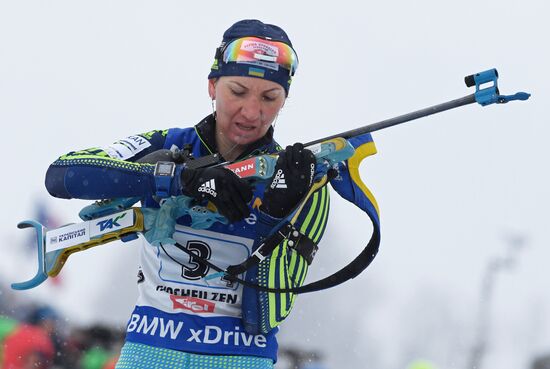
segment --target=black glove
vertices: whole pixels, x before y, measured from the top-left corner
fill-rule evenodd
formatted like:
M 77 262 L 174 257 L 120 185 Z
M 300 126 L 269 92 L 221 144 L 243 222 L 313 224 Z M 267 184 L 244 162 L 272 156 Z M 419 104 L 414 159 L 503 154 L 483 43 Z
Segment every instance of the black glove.
M 316 158 L 310 150 L 304 148 L 303 144 L 296 143 L 292 146 L 288 146 L 284 151 L 279 154 L 275 169 L 275 173 L 271 182 L 266 188 L 260 209 L 264 212 L 274 217 L 281 218 L 288 214 L 308 192 L 312 184 L 315 172 L 315 168 Z
M 198 200 L 206 199 L 212 202 L 217 208 L 220 214 L 226 217 L 232 223 L 243 219 L 251 214 L 247 204 L 252 199 L 253 193 L 248 183 L 244 180 L 240 178 L 230 170 L 222 167 L 209 167 L 211 168 L 193 169 L 183 169 L 181 176 L 181 181 L 184 186 L 182 189 L 183 193 L 192 197 Z
M 135 161 L 138 163 L 147 163 L 154 164 L 160 161 L 174 162 L 177 164 L 181 164 L 190 159 L 188 147 L 187 149 L 185 146 L 183 150 L 177 149 L 173 150 L 165 149 L 160 149 L 152 152 Z

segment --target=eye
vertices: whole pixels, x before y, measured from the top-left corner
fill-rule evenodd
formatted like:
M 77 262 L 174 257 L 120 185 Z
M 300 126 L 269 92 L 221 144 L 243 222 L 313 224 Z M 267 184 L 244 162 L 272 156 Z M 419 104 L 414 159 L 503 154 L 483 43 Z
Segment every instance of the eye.
M 263 95 L 263 99 L 266 101 L 271 102 L 277 100 L 277 96 L 267 95 Z
M 235 89 L 231 89 L 232 94 L 236 96 L 241 96 L 245 94 L 246 93 L 242 90 Z

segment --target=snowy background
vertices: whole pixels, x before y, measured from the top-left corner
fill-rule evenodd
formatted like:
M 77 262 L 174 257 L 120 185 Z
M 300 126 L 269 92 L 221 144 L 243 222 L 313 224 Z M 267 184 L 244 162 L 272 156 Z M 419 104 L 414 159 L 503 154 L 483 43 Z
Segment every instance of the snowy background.
M 282 26 L 291 37 L 301 62 L 288 100 L 278 120 L 275 133 L 281 144 L 310 140 L 467 95 L 463 76 L 495 67 L 500 71 L 500 90 L 504 95 L 526 90 L 534 95 L 529 101 L 483 107 L 471 105 L 373 134 L 379 153 L 365 161 L 362 173 L 381 207 L 382 245 L 376 261 L 358 278 L 334 290 L 301 296 L 280 334 L 281 344 L 294 344 L 322 352 L 330 368 L 400 369 L 419 357 L 432 361 L 438 369 L 467 368 L 477 335 L 480 306 L 488 309 L 487 349 L 483 367 L 505 369 L 528 368 L 533 357 L 550 351 L 550 293 L 548 211 L 550 207 L 548 161 L 550 157 L 548 112 L 550 51 L 548 44 L 550 4 L 543 0 L 438 1 L 434 0 L 369 2 L 217 1 L 198 3 L 186 1 L 28 1 L 0 0 L 0 123 L 4 130 L 1 155 L 5 163 L 0 182 L 4 208 L 0 215 L 0 278 L 6 283 L 25 280 L 34 275 L 36 261 L 23 249 L 29 235 L 16 229 L 17 221 L 33 218 L 37 202 L 42 202 L 61 224 L 78 221 L 77 214 L 87 201 L 49 199 L 43 184 L 46 168 L 57 156 L 72 150 L 105 145 L 129 135 L 155 129 L 193 125 L 211 111 L 205 80 L 223 31 L 238 19 L 255 18 Z M 47 300 L 61 310 L 69 324 L 82 325 L 98 321 L 123 327 L 134 302 L 137 252 L 131 244 L 111 244 L 71 256 L 57 287 L 48 282 L 38 288 L 4 298 Z M 370 234 L 367 218 L 352 206 L 333 195 L 331 220 L 309 280 L 327 275 L 347 263 L 362 249 Z M 481 305 L 481 281 L 490 261 L 509 255 L 515 260 L 512 267 L 496 275 L 492 299 Z M 523 247 L 512 250 L 518 237 Z

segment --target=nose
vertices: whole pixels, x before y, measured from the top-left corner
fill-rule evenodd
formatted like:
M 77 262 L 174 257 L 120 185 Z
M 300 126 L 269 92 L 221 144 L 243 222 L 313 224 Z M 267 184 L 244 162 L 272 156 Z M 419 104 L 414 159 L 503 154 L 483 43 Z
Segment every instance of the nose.
M 251 122 L 255 122 L 262 119 L 262 108 L 261 103 L 258 98 L 252 96 L 245 99 L 245 100 L 241 109 L 241 113 L 244 118 Z

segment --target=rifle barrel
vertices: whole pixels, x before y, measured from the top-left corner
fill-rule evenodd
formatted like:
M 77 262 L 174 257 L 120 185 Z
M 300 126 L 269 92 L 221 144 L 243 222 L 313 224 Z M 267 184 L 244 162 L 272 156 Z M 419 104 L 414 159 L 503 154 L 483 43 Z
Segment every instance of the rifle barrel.
M 476 102 L 474 93 L 464 97 L 436 105 L 399 116 L 374 123 L 358 128 L 315 140 L 304 144 L 305 148 L 321 142 L 335 138 L 340 137 L 347 139 L 367 133 L 373 132 L 420 118 L 438 113 Z

